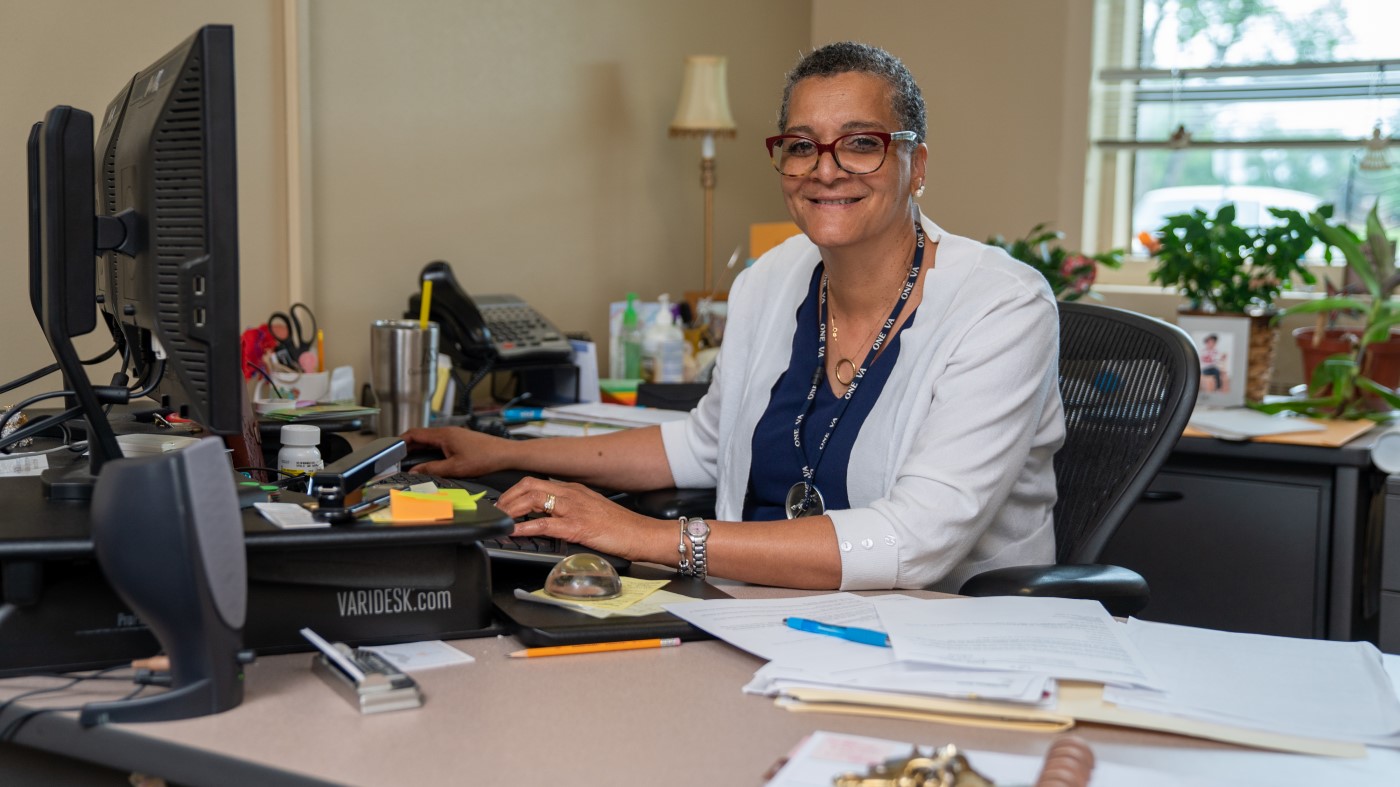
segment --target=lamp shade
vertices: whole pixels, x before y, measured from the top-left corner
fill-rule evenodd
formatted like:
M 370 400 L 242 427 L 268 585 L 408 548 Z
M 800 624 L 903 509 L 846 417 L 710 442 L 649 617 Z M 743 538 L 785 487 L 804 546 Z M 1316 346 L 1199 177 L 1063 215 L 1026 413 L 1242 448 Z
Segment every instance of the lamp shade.
M 671 136 L 686 136 L 710 134 L 734 136 L 735 126 L 728 99 L 726 77 L 726 58 L 722 56 L 699 55 L 687 57 L 683 84 L 678 108 L 669 130 Z

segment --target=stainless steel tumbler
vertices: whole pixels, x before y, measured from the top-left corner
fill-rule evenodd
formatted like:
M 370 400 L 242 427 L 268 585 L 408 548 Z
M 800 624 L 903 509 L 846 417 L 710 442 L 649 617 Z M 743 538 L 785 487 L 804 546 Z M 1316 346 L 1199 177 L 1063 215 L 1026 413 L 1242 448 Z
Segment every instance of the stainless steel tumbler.
M 409 428 L 428 426 L 435 378 L 439 339 L 438 323 L 429 322 L 426 330 L 421 329 L 419 322 L 411 320 L 375 320 L 372 325 L 371 356 L 372 385 L 380 412 L 377 418 L 377 433 L 379 437 L 396 436 Z

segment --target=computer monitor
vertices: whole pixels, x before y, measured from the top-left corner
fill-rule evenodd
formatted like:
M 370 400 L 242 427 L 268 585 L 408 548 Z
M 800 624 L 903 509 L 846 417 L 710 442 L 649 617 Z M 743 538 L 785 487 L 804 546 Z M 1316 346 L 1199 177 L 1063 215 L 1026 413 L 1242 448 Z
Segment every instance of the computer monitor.
M 107 460 L 121 455 L 100 408 L 121 394 L 89 384 L 71 340 L 96 328 L 95 302 L 128 346 L 136 378 L 154 384 L 152 395 L 216 434 L 240 434 L 244 412 L 240 346 L 233 31 L 227 24 L 206 26 L 126 83 L 105 111 L 94 152 L 91 114 L 69 107 L 52 108 L 30 139 L 31 238 L 39 247 L 30 262 L 41 283 L 31 289 L 44 333 L 88 424 L 92 476 Z
M 108 255 L 107 275 L 102 278 L 100 308 L 122 325 L 128 337 L 141 336 L 136 346 L 165 357 L 165 374 L 156 390 L 184 414 L 217 434 L 240 433 L 243 416 L 239 300 L 233 28 L 224 24 L 206 26 L 134 78 L 118 97 L 127 96 L 123 112 L 109 106 L 99 138 L 108 145 L 98 148 L 98 215 L 122 221 L 136 234 Z

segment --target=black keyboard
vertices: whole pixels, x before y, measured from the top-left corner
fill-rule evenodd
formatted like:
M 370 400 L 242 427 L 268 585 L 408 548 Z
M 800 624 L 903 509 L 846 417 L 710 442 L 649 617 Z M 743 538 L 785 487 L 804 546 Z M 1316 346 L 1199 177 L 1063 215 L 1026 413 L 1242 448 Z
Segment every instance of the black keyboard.
M 479 542 L 492 560 L 520 563 L 553 564 L 572 554 L 587 552 L 598 555 L 622 572 L 630 566 L 630 560 L 598 552 L 557 538 L 540 536 L 497 536 L 483 539 Z M 485 499 L 494 505 L 500 497 L 500 491 L 492 487 L 465 479 L 448 478 L 410 472 L 401 472 L 377 481 L 375 486 L 392 486 L 396 487 L 431 482 L 439 488 L 454 488 L 463 489 L 473 494 L 485 491 Z

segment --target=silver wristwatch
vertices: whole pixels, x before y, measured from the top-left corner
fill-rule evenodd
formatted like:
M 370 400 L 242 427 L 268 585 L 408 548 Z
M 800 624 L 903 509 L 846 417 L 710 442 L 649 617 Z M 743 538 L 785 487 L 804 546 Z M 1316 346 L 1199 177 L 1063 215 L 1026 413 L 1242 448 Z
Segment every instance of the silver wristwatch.
M 692 517 L 683 521 L 683 535 L 690 545 L 691 560 L 688 575 L 703 579 L 707 577 L 706 543 L 711 531 L 709 524 L 701 517 Z M 683 557 L 682 562 L 683 566 L 686 562 Z M 682 573 L 686 573 L 683 567 Z

